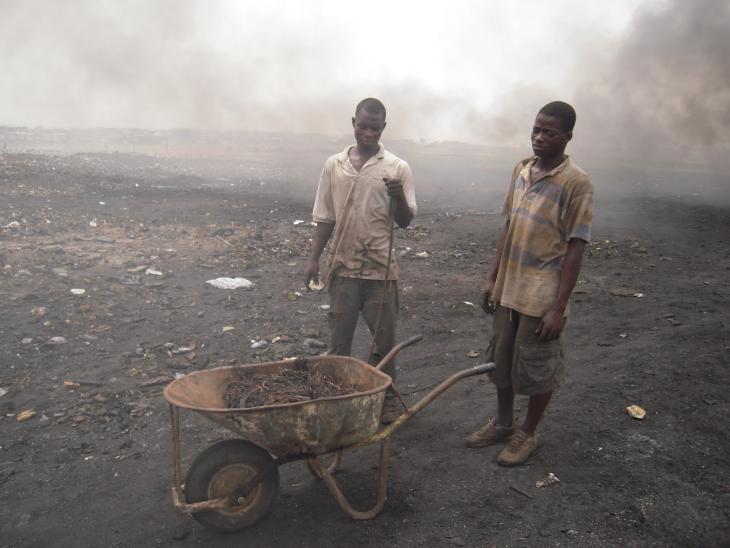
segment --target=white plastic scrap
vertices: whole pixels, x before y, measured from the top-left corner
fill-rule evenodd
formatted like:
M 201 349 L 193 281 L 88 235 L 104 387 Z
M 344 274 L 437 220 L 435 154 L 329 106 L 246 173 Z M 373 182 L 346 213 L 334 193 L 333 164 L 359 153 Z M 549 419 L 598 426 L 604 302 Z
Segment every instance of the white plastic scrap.
M 80 295 L 85 295 L 86 290 L 82 288 L 73 288 L 70 290 L 73 295 L 81 296 Z
M 160 271 L 152 268 L 147 268 L 145 272 L 146 275 L 150 275 L 163 276 L 163 272 Z
M 545 487 L 559 483 L 560 483 L 560 480 L 554 473 L 550 472 L 546 478 L 542 480 L 538 480 L 536 483 L 536 487 L 540 488 Z
M 252 341 L 252 343 L 250 347 L 252 349 L 260 349 L 268 347 L 268 342 L 265 340 L 254 340 L 256 341 Z
M 237 289 L 241 288 L 248 289 L 254 286 L 254 283 L 244 278 L 239 278 L 219 277 L 221 278 L 212 279 L 204 282 L 211 285 L 214 287 L 222 289 Z

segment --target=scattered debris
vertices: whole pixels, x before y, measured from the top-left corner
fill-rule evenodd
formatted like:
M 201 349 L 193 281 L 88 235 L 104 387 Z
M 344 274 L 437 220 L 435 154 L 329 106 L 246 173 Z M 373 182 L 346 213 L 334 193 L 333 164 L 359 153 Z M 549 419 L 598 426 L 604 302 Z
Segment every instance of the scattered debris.
M 21 412 L 16 416 L 16 420 L 19 422 L 23 422 L 28 420 L 32 418 L 36 415 L 35 411 L 31 409 L 27 410 L 25 410 Z
M 31 310 L 31 314 L 33 318 L 37 321 L 41 318 L 46 315 L 47 311 L 48 310 L 44 307 L 40 306 L 39 307 L 35 307 Z
M 628 333 L 620 333 L 619 336 L 621 338 L 628 338 Z
M 229 326 L 225 326 L 222 328 L 222 332 L 226 332 L 234 330 L 235 328 L 234 326 L 228 325 Z
M 316 283 L 313 279 L 311 279 L 308 284 L 308 288 L 313 291 L 320 291 L 324 289 L 325 285 L 321 280 Z
M 646 415 L 646 411 L 638 405 L 631 405 L 625 409 L 629 416 L 636 419 L 643 420 Z
M 174 379 L 166 375 L 161 375 L 143 382 L 139 385 L 145 387 L 166 384 Z
M 475 358 L 479 357 L 480 356 L 480 352 L 473 350 L 471 350 L 466 353 L 466 357 Z
M 607 290 L 610 295 L 621 297 L 643 297 L 643 293 L 640 293 L 635 290 L 631 289 L 621 288 L 614 288 Z
M 8 393 L 8 390 L 1 387 L 0 388 L 0 397 L 1 397 Z
M 535 485 L 539 488 L 550 486 L 555 484 L 560 483 L 560 480 L 554 473 L 550 472 L 546 478 L 542 480 L 538 480 Z
M 328 345 L 324 342 L 317 339 L 309 338 L 305 338 L 303 342 L 304 345 L 311 348 L 322 349 L 326 348 Z
M 248 289 L 254 286 L 254 283 L 244 278 L 237 278 L 221 277 L 214 279 L 208 280 L 204 282 L 217 288 L 230 290 L 242 288 Z
M 422 252 L 417 252 L 415 255 L 415 257 L 419 258 L 423 258 L 423 259 L 432 257 L 431 256 L 430 253 L 426 251 L 420 251 Z
M 160 271 L 152 268 L 148 268 L 145 272 L 146 275 L 152 275 L 161 276 L 165 275 Z
M 84 295 L 86 292 L 86 290 L 82 288 L 73 288 L 69 291 L 74 295 L 78 295 L 76 296 Z
M 268 347 L 269 343 L 265 340 L 253 340 L 251 345 L 250 348 L 253 349 L 262 349 Z
M 55 346 L 65 344 L 67 343 L 67 341 L 64 337 L 60 336 L 55 336 L 50 338 L 47 342 L 48 346 L 49 345 Z
M 26 337 L 21 340 L 21 344 L 26 345 L 28 345 L 32 343 L 34 339 L 31 337 Z
M 520 489 L 515 486 L 510 484 L 509 488 L 517 493 L 526 497 L 526 498 L 533 499 L 534 497 L 528 493 Z

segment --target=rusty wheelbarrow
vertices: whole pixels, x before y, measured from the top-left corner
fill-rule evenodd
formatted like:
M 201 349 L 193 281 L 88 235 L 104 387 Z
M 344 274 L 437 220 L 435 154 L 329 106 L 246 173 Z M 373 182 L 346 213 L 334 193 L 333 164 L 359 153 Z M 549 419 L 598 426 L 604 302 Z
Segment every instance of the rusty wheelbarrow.
M 173 438 L 174 484 L 172 491 L 175 508 L 181 513 L 188 514 L 210 529 L 222 532 L 232 532 L 252 526 L 267 514 L 278 493 L 279 483 L 278 465 L 297 460 L 304 460 L 311 473 L 322 479 L 344 512 L 354 519 L 373 519 L 382 509 L 386 501 L 388 474 L 389 438 L 401 426 L 460 379 L 493 371 L 495 365 L 490 363 L 474 366 L 453 374 L 402 414 L 396 421 L 378 431 L 385 390 L 391 386 L 391 378 L 380 371 L 400 350 L 421 340 L 419 334 L 395 346 L 375 367 L 355 358 L 329 355 L 307 358 L 308 367 L 343 383 L 356 387 L 356 393 L 302 402 L 246 408 L 226 408 L 225 395 L 228 382 L 246 372 L 269 376 L 297 366 L 296 358 L 274 362 L 224 367 L 191 373 L 172 382 L 165 388 L 164 397 L 170 403 Z M 342 450 L 380 443 L 380 463 L 377 502 L 371 509 L 362 512 L 353 509 L 333 475 L 341 460 Z M 244 439 L 230 439 L 213 444 L 194 459 L 182 483 L 179 408 L 190 409 L 223 426 Z M 323 459 L 327 454 L 334 457 L 325 465 Z

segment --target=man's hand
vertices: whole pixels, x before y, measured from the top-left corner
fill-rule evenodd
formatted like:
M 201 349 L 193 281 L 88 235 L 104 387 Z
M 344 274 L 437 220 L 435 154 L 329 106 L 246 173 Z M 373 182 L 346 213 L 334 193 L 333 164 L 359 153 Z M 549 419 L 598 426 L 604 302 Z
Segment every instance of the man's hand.
M 397 179 L 391 179 L 384 177 L 383 179 L 389 196 L 394 199 L 403 199 L 405 196 L 403 188 L 403 184 L 401 180 Z
M 315 284 L 319 285 L 319 261 L 310 258 L 307 262 L 307 265 L 304 272 L 304 283 L 306 288 L 309 289 L 309 284 L 311 280 L 314 280 Z
M 494 287 L 495 280 L 489 277 L 485 282 L 481 289 L 479 299 L 479 303 L 482 308 L 487 314 L 491 314 L 495 312 L 495 307 L 491 300 Z
M 553 308 L 543 317 L 535 333 L 538 334 L 538 339 L 541 341 L 549 341 L 559 337 L 565 324 L 565 318 L 562 311 Z

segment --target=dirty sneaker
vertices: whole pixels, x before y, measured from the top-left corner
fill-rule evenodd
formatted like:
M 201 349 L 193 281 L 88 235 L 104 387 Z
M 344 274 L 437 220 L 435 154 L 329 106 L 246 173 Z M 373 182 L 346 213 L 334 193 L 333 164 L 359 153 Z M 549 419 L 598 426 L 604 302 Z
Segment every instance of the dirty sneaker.
M 395 421 L 401 414 L 403 410 L 401 405 L 394 394 L 387 392 L 386 393 L 383 404 L 380 420 L 381 424 L 389 424 Z
M 508 466 L 514 466 L 522 464 L 527 460 L 530 455 L 537 447 L 537 433 L 529 434 L 521 429 L 519 429 L 512 436 L 508 444 L 500 453 L 497 460 L 499 465 Z
M 510 427 L 501 426 L 497 424 L 496 419 L 492 418 L 480 429 L 466 437 L 465 442 L 466 447 L 473 448 L 477 448 L 486 447 L 495 443 L 506 440 L 515 432 L 514 422 Z

